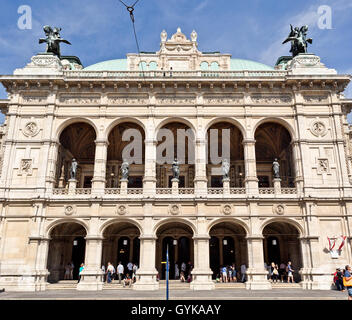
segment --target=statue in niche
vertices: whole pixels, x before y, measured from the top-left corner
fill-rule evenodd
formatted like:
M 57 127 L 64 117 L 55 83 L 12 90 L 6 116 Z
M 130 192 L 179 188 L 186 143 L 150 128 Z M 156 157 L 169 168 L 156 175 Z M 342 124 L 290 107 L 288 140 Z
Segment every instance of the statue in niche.
M 307 25 L 300 27 L 302 28 L 295 27 L 294 29 L 292 25 L 290 25 L 291 29 L 290 33 L 286 40 L 282 43 L 284 44 L 290 41 L 291 41 L 291 47 L 290 52 L 291 52 L 293 57 L 294 57 L 301 53 L 307 53 L 308 43 L 311 44 L 313 43 L 313 39 L 309 38 L 307 40 L 308 27 Z
M 224 159 L 222 162 L 222 169 L 223 179 L 229 179 L 230 164 L 227 159 Z
M 280 177 L 280 165 L 277 158 L 275 158 L 275 159 L 272 166 L 273 167 L 273 171 L 274 177 L 275 179 L 279 179 Z
M 129 176 L 129 162 L 128 164 L 127 160 L 124 160 L 121 166 L 121 179 L 124 180 L 128 180 Z
M 66 40 L 61 38 L 60 34 L 61 28 L 59 28 L 55 27 L 54 29 L 47 25 L 43 27 L 44 33 L 45 31 L 46 38 L 43 38 L 39 39 L 39 44 L 43 43 L 47 43 L 46 53 L 52 53 L 59 58 L 61 57 L 60 47 L 60 43 L 62 42 L 71 45 L 71 43 L 70 42 Z
M 175 179 L 179 180 L 179 173 L 180 175 L 179 164 L 177 159 L 176 157 L 172 165 L 173 179 Z
M 73 158 L 72 161 L 70 171 L 70 179 L 72 180 L 76 180 L 77 174 L 78 163 L 77 162 L 75 158 Z

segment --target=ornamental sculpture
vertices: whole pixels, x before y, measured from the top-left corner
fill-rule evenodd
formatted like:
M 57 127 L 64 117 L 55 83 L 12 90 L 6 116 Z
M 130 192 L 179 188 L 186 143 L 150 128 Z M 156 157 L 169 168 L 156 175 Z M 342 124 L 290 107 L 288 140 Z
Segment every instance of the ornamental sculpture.
M 70 178 L 73 180 L 75 180 L 77 175 L 77 170 L 78 164 L 75 158 L 73 158 L 72 161 L 70 171 Z
M 291 31 L 289 35 L 285 41 L 282 43 L 284 44 L 290 41 L 291 41 L 291 47 L 290 52 L 291 52 L 293 57 L 294 57 L 301 53 L 307 53 L 308 42 L 310 44 L 314 43 L 312 42 L 314 41 L 310 38 L 307 39 L 308 27 L 307 25 L 300 27 L 302 28 L 295 27 L 294 29 L 292 25 L 290 25 L 291 27 Z
M 175 179 L 179 180 L 179 175 L 180 171 L 179 168 L 179 164 L 177 159 L 176 157 L 172 165 L 173 179 Z
M 45 33 L 46 37 L 45 39 L 43 38 L 39 39 L 39 44 L 44 43 L 48 44 L 47 45 L 46 51 L 47 53 L 51 53 L 53 54 L 59 58 L 61 57 L 60 48 L 60 43 L 62 42 L 71 45 L 71 43 L 70 42 L 66 40 L 61 38 L 60 34 L 61 28 L 54 27 L 56 28 L 52 29 L 50 26 L 44 26 L 43 29 Z
M 128 180 L 129 176 L 129 162 L 128 164 L 127 160 L 124 160 L 121 166 L 121 179 L 124 180 Z
M 223 179 L 229 179 L 229 175 L 230 165 L 227 159 L 224 159 L 222 162 L 222 169 Z
M 272 166 L 273 167 L 273 171 L 274 177 L 275 179 L 279 179 L 280 177 L 280 171 L 279 173 L 280 169 L 279 170 L 280 166 L 280 165 L 276 157 L 275 159 Z

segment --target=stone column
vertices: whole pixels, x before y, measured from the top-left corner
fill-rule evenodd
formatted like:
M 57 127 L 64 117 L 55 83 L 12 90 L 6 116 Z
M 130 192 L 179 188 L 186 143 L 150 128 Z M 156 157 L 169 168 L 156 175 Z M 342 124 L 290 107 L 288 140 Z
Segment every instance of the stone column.
M 207 154 L 206 147 L 206 140 L 204 139 L 196 139 L 195 165 L 195 177 L 194 182 L 195 194 L 201 196 L 206 196 L 207 194 L 207 180 L 208 182 L 207 175 L 206 166 L 207 162 L 206 155 Z
M 223 195 L 226 196 L 230 195 L 230 179 L 228 178 L 224 178 L 223 181 Z
M 149 290 L 159 290 L 159 284 L 156 279 L 158 273 L 155 267 L 155 261 L 156 237 L 152 235 L 140 235 L 140 267 L 137 271 L 136 276 L 137 274 L 137 280 L 133 287 L 134 290 L 148 291 Z
M 246 237 L 247 241 L 248 253 L 248 268 L 246 273 L 247 277 L 246 288 L 253 290 L 264 290 L 271 289 L 271 283 L 267 279 L 267 271 L 264 267 L 263 242 L 264 237 L 261 235 L 251 235 Z
M 291 143 L 292 148 L 293 160 L 295 164 L 295 183 L 297 191 L 297 195 L 299 196 L 303 195 L 303 192 L 304 182 L 302 170 L 301 171 L 302 161 L 300 155 L 300 151 L 299 144 L 296 140 Z
M 157 141 L 153 139 L 146 139 L 145 142 L 145 172 L 143 182 L 143 194 L 145 195 L 154 196 L 156 193 L 156 147 Z
M 245 172 L 245 179 L 246 193 L 249 195 L 257 195 L 259 194 L 258 185 L 258 181 L 256 167 L 255 144 L 256 141 L 251 139 L 245 139 L 247 140 L 243 140 L 244 150 Z
M 97 140 L 95 141 L 96 145 L 95 156 L 94 172 L 94 176 L 92 180 L 92 194 L 96 195 L 98 194 L 103 195 L 104 193 L 105 186 L 106 182 L 106 169 L 107 155 L 108 141 L 104 140 Z
M 76 191 L 77 181 L 76 179 L 70 179 L 68 182 L 68 191 L 69 195 L 75 195 Z
M 194 254 L 194 258 L 195 263 L 194 268 L 192 271 L 193 280 L 190 285 L 191 290 L 211 290 L 215 289 L 215 285 L 212 279 L 212 271 L 210 268 L 209 245 L 209 241 L 210 237 L 209 235 L 198 235 L 193 237 L 195 250 Z
M 48 165 L 47 163 L 47 167 L 46 180 L 45 178 L 46 184 L 46 192 L 50 194 L 52 191 L 55 185 L 56 181 L 56 170 L 57 160 L 59 149 L 60 144 L 56 141 L 52 141 L 49 148 L 49 159 L 47 159 Z
M 120 190 L 121 188 L 120 193 L 122 195 L 127 195 L 128 183 L 128 179 L 121 179 L 120 182 Z
M 274 191 L 275 195 L 277 195 L 281 194 L 281 179 L 279 178 L 274 178 L 273 181 L 274 187 Z
M 103 289 L 103 271 L 101 270 L 102 248 L 103 238 L 99 236 L 86 236 L 86 246 L 85 263 L 85 267 L 81 274 L 81 279 L 77 286 L 77 290 L 82 291 L 95 291 Z
M 172 181 L 172 195 L 178 195 L 179 193 L 179 189 L 178 191 L 179 185 L 179 179 L 175 178 L 174 178 L 170 181 Z

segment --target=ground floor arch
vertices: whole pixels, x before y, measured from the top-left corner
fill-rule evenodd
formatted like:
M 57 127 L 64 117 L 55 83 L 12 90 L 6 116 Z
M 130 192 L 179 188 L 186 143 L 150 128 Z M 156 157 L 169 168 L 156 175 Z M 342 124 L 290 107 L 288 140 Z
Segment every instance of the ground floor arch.
M 130 262 L 139 265 L 140 257 L 140 230 L 133 224 L 129 222 L 117 222 L 112 224 L 111 224 L 104 229 L 103 234 L 102 263 L 101 261 L 102 265 L 107 266 L 108 262 L 112 263 L 116 267 L 120 261 L 124 266 L 126 273 L 127 271 L 127 264 Z
M 50 239 L 48 255 L 47 268 L 49 272 L 48 282 L 57 282 L 65 278 L 65 268 L 69 262 L 73 264 L 72 276 L 68 278 L 75 280 L 78 280 L 79 266 L 85 261 L 85 255 L 86 239 L 85 241 L 86 232 L 85 228 L 80 224 L 75 222 L 64 222 L 54 227 L 50 233 Z
M 239 272 L 242 264 L 248 265 L 248 253 L 246 235 L 245 229 L 240 225 L 234 222 L 225 221 L 214 225 L 210 230 L 209 251 L 210 267 L 213 273 L 213 280 L 220 272 L 220 268 L 223 266 L 229 266 L 234 264 L 237 272 Z
M 180 222 L 169 222 L 159 227 L 156 233 L 157 237 L 156 246 L 156 268 L 159 274 L 160 279 L 165 279 L 166 265 L 166 255 L 167 247 L 169 251 L 169 259 L 170 269 L 169 278 L 172 279 L 178 278 L 177 267 L 180 273 L 182 272 L 182 265 L 185 264 L 185 276 L 191 273 L 194 261 L 194 252 L 193 231 L 187 224 Z
M 287 265 L 288 261 L 291 261 L 293 269 L 295 270 L 294 274 L 294 280 L 297 282 L 301 281 L 301 277 L 299 272 L 302 267 L 302 256 L 301 243 L 299 239 L 299 230 L 291 223 L 280 221 L 276 221 L 268 224 L 264 227 L 263 232 L 264 239 L 263 243 L 264 251 L 264 260 L 267 265 L 269 265 L 273 262 L 279 266 L 283 263 Z

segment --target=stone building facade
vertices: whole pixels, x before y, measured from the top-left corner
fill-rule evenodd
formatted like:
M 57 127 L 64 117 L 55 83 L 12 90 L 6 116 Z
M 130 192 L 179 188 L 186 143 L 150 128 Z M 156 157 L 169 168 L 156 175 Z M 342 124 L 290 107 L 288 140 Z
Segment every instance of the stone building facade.
M 8 99 L 0 101 L 1 111 L 6 114 L 6 122 L 1 128 L 0 229 L 0 288 L 17 291 L 45 291 L 48 283 L 62 280 L 65 265 L 72 260 L 77 268 L 82 261 L 86 264 L 77 290 L 99 290 L 103 288 L 101 266 L 109 261 L 113 263 L 132 261 L 139 265 L 135 290 L 154 290 L 158 288 L 157 273 L 163 279 L 166 246 L 170 246 L 171 274 L 175 263 L 191 261 L 193 265 L 191 289 L 206 290 L 215 288 L 213 279 L 221 265 L 235 263 L 238 270 L 241 264 L 247 264 L 247 289 L 271 289 L 263 263 L 292 261 L 296 280 L 305 289 L 330 289 L 332 271 L 351 262 L 352 196 L 351 137 L 346 115 L 350 112 L 352 101 L 344 98 L 342 93 L 350 81 L 350 75 L 340 75 L 322 64 L 319 57 L 313 54 L 300 55 L 273 68 L 251 61 L 232 59 L 230 55 L 217 52 L 200 52 L 197 47 L 197 34 L 193 31 L 189 40 L 179 29 L 169 40 L 165 30 L 161 34 L 161 46 L 158 52 L 127 55 L 127 59 L 107 61 L 83 68 L 78 58 L 39 54 L 25 67 L 0 78 L 8 93 Z M 172 180 L 171 163 L 158 163 L 157 150 L 165 142 L 159 134 L 161 129 L 168 129 L 174 135 L 172 150 L 177 150 L 177 130 L 191 130 L 193 138 L 188 135 L 185 159 L 194 153 L 194 161 L 181 161 L 179 182 Z M 231 149 L 229 179 L 223 179 L 216 169 L 222 164 L 209 162 L 209 141 L 211 129 L 228 130 Z M 133 141 L 123 134 L 128 129 L 138 130 L 143 151 L 141 163 L 131 163 L 129 181 L 122 181 L 120 173 L 124 149 Z M 76 179 L 70 179 L 70 164 L 75 157 L 79 165 Z M 273 178 L 272 163 L 276 157 L 280 165 L 280 178 Z M 216 137 L 219 150 L 226 138 L 219 133 Z M 333 252 L 329 250 L 328 236 L 336 245 Z

